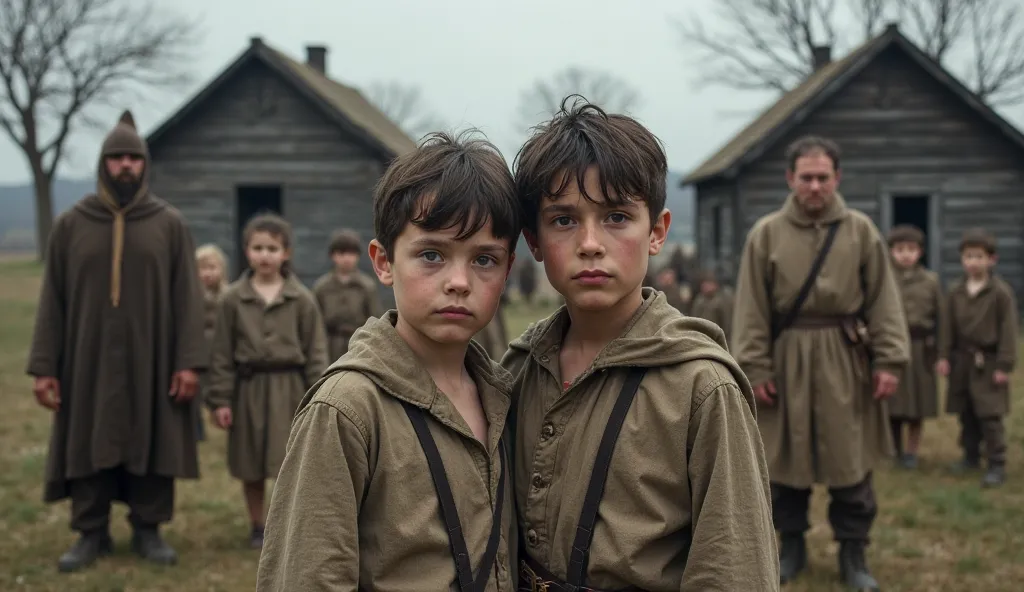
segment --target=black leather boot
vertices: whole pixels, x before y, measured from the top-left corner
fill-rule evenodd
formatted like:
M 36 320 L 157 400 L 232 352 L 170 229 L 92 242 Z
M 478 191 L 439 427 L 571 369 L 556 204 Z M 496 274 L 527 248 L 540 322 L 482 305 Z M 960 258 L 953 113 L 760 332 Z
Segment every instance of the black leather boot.
M 58 559 L 58 570 L 63 573 L 68 573 L 76 571 L 93 564 L 98 558 L 110 555 L 113 549 L 113 542 L 107 531 L 98 531 L 90 533 L 85 533 Z
M 1002 464 L 991 464 L 983 478 L 982 482 L 982 486 L 986 488 L 992 488 L 999 487 L 1005 483 L 1005 466 Z
M 847 588 L 853 590 L 871 592 L 876 592 L 880 590 L 879 585 L 870 573 L 867 567 L 865 555 L 865 543 L 861 541 L 842 541 L 839 554 L 839 563 L 840 577 Z
M 141 557 L 154 563 L 165 565 L 174 565 L 177 561 L 177 555 L 175 551 L 160 535 L 157 527 L 135 527 L 131 543 L 132 550 Z
M 793 534 L 782 534 L 780 544 L 780 583 L 784 584 L 793 580 L 806 568 L 807 556 L 805 537 L 802 532 Z

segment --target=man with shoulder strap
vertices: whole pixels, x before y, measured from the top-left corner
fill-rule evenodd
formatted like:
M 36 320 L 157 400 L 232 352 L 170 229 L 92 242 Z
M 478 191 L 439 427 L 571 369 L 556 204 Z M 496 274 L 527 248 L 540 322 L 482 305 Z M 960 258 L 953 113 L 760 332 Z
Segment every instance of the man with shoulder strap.
M 769 466 L 775 528 L 780 534 L 780 575 L 783 583 L 793 579 L 807 566 L 805 541 L 811 485 L 826 484 L 831 496 L 829 519 L 840 546 L 840 576 L 848 587 L 859 590 L 879 589 L 865 562 L 865 549 L 877 508 L 870 474 L 877 461 L 893 453 L 885 400 L 895 392 L 901 372 L 909 361 L 909 342 L 897 284 L 891 271 L 887 246 L 873 222 L 866 215 L 848 208 L 837 190 L 840 178 L 839 149 L 831 140 L 808 136 L 795 142 L 788 150 L 787 180 L 792 191 L 782 208 L 757 221 L 747 238 L 737 284 L 732 342 L 734 354 L 754 388 L 758 403 L 757 416 Z

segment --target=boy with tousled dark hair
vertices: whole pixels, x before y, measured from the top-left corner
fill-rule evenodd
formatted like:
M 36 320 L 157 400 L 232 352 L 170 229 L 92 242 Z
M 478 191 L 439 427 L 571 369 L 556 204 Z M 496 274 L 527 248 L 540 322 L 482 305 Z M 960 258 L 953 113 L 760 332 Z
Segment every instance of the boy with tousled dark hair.
M 1003 418 L 1010 410 L 1010 376 L 1016 365 L 1019 324 L 1017 302 L 1012 288 L 992 270 L 997 261 L 996 241 L 989 233 L 978 227 L 965 231 L 960 247 L 964 277 L 952 286 L 947 297 L 948 316 L 939 349 L 938 372 L 947 377 L 947 412 L 959 415 L 961 430 L 960 442 L 964 452 L 963 458 L 953 469 L 958 472 L 980 468 L 980 446 L 984 443 L 988 467 L 982 481 L 983 487 L 997 487 L 1005 483 L 1006 439 Z
M 416 151 L 398 157 L 387 170 L 374 193 L 374 238 L 368 251 L 381 283 L 394 287 L 396 308 L 354 332 L 347 351 L 306 395 L 294 420 L 288 449 L 271 504 L 257 584 L 258 591 L 513 590 L 514 580 L 508 566 L 516 538 L 510 535 L 514 504 L 504 432 L 510 401 L 510 377 L 472 338 L 493 319 L 513 260 L 521 222 L 511 176 L 502 155 L 485 140 L 436 134 L 427 137 Z
M 566 305 L 515 340 L 502 362 L 515 375 L 515 487 L 521 538 L 520 585 L 526 589 L 775 590 L 779 581 L 776 545 L 771 521 L 767 469 L 757 429 L 751 388 L 726 349 L 723 331 L 707 321 L 683 317 L 657 290 L 641 287 L 651 257 L 662 249 L 670 224 L 670 213 L 664 209 L 667 163 L 660 141 L 636 121 L 569 97 L 552 120 L 538 127 L 517 157 L 515 173 L 528 244 Z
M 363 248 L 358 234 L 349 229 L 343 229 L 333 235 L 328 247 L 328 252 L 334 268 L 322 276 L 314 283 L 313 292 L 322 312 L 328 337 L 329 355 L 332 362 L 338 359 L 347 351 L 349 339 L 356 329 L 364 324 L 367 319 L 378 315 L 382 312 L 375 281 L 358 269 L 358 261 Z

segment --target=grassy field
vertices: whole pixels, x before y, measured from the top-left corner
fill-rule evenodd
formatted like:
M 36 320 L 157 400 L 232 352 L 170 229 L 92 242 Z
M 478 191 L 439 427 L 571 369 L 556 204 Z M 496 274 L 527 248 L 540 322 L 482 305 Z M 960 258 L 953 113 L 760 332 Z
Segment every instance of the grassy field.
M 103 592 L 128 591 L 180 591 L 237 592 L 254 590 L 257 555 L 245 547 L 248 530 L 240 488 L 226 473 L 224 434 L 211 429 L 211 439 L 201 445 L 202 480 L 179 482 L 176 519 L 165 531 L 170 542 L 180 551 L 180 565 L 170 568 L 151 567 L 136 560 L 127 547 L 129 532 L 123 507 L 116 507 L 111 525 L 116 542 L 116 555 L 81 573 L 61 576 L 55 569 L 56 559 L 75 538 L 68 528 L 68 504 L 44 505 L 41 501 L 41 485 L 50 415 L 36 405 L 23 369 L 38 289 L 38 267 L 26 261 L 0 260 L 0 399 L 5 413 L 0 414 L 0 570 L 0 590 Z M 967 590 L 1018 591 L 1024 574 L 1024 480 L 1020 477 L 1024 442 L 1024 412 L 1020 412 L 1024 388 L 1024 381 L 1015 389 L 1016 412 L 1009 420 L 1009 482 L 999 491 L 982 491 L 978 485 L 979 475 L 952 478 L 943 468 L 958 458 L 956 421 L 949 416 L 927 424 L 921 470 L 912 474 L 893 469 L 881 470 L 876 479 L 880 511 L 868 557 L 874 572 L 887 590 L 931 592 Z M 810 574 L 786 589 L 800 592 L 837 590 L 835 548 L 825 516 L 827 497 L 819 490 L 814 497 Z M 508 309 L 509 331 L 516 334 L 542 312 L 514 305 Z

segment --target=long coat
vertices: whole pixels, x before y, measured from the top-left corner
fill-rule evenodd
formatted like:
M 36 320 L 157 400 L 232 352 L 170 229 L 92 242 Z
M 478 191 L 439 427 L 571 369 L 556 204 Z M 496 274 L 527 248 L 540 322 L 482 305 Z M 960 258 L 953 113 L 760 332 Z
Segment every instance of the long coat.
M 889 403 L 890 416 L 897 419 L 914 420 L 936 417 L 938 409 L 937 383 L 935 369 L 940 338 L 939 332 L 945 329 L 946 303 L 937 274 L 920 266 L 896 272 L 911 340 L 911 361 L 901 381 L 897 392 Z
M 951 363 L 951 374 L 948 382 L 947 411 L 951 413 L 963 413 L 970 403 L 975 415 L 982 418 L 1006 415 L 1010 409 L 1009 385 L 997 385 L 992 381 L 995 370 L 1011 373 L 1016 365 L 1019 325 L 1016 300 L 1012 288 L 998 276 L 993 276 L 982 290 L 973 296 L 967 292 L 965 280 L 959 281 L 951 287 L 948 298 L 947 328 L 944 332 L 939 355 Z
M 289 274 L 278 297 L 266 304 L 250 283 L 251 272 L 247 274 L 232 284 L 220 299 L 212 350 L 207 403 L 212 409 L 229 406 L 233 414 L 228 440 L 228 464 L 232 476 L 244 481 L 253 482 L 276 477 L 283 459 L 293 416 L 307 390 L 318 381 L 328 365 L 326 337 L 321 316 L 313 296 L 293 274 Z
M 833 487 L 845 487 L 860 483 L 880 459 L 892 455 L 893 447 L 886 404 L 872 398 L 872 370 L 885 370 L 901 376 L 910 358 L 909 339 L 897 285 L 891 269 L 889 248 L 868 216 L 848 208 L 839 194 L 819 219 L 807 217 L 791 195 L 780 210 L 759 219 L 746 238 L 736 290 L 731 349 L 753 386 L 774 381 L 778 395 L 773 405 L 758 404 L 757 416 L 773 483 L 804 489 L 817 482 Z M 838 323 L 809 325 L 799 322 L 773 339 L 772 318 L 791 308 L 832 222 L 840 222 L 835 242 L 799 315 L 806 319 L 831 319 L 861 315 L 866 322 L 873 356 L 873 369 L 847 344 Z
M 58 378 L 61 388 L 61 406 L 54 416 L 45 475 L 44 500 L 55 501 L 68 496 L 68 481 L 121 465 L 134 475 L 158 475 L 177 478 L 199 478 L 193 402 L 178 404 L 169 395 L 172 374 L 178 370 L 206 368 L 208 349 L 203 336 L 203 297 L 195 263 L 193 241 L 180 213 L 157 197 L 144 192 L 132 203 L 125 216 L 119 302 L 112 304 L 114 216 L 98 195 L 87 196 L 57 218 L 51 234 L 27 372 L 34 376 Z

